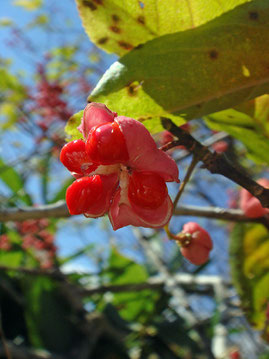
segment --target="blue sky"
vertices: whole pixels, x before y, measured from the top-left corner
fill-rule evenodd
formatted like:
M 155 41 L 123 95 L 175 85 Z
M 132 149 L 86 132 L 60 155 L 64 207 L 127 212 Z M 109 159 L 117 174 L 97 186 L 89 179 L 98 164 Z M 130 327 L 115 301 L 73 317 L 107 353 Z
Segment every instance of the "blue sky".
M 53 5 L 54 15 L 50 24 L 54 31 L 49 39 L 46 32 L 36 26 L 28 35 L 33 43 L 37 56 L 30 56 L 28 59 L 23 51 L 21 53 L 9 47 L 6 42 L 11 30 L 7 27 L 0 27 L 1 39 L 4 39 L 0 43 L 0 57 L 8 57 L 12 59 L 12 70 L 16 73 L 22 70 L 27 74 L 32 74 L 36 70 L 35 65 L 43 55 L 50 49 L 60 44 L 61 40 L 68 30 L 68 38 L 70 42 L 78 36 L 82 36 L 84 49 L 94 48 L 83 30 L 74 0 L 64 0 L 60 1 L 48 0 L 44 0 L 44 7 L 38 13 L 27 11 L 21 7 L 13 6 L 13 0 L 0 0 L 0 19 L 7 18 L 9 19 L 20 28 L 26 26 L 39 14 L 49 13 Z M 133 256 L 138 260 L 143 260 L 133 234 L 129 228 L 124 228 L 114 233 L 109 224 L 107 232 L 101 229 L 103 224 L 102 219 L 91 221 L 91 225 L 87 226 L 83 226 L 83 216 L 62 221 L 59 226 L 59 230 L 57 236 L 57 243 L 59 246 L 61 254 L 67 255 L 80 248 L 85 245 L 85 237 L 87 243 L 94 243 L 98 242 L 101 256 L 107 252 L 103 249 L 108 247 L 109 238 L 113 241 L 126 252 Z M 213 257 L 227 252 L 227 235 L 225 231 L 214 222 L 199 218 L 198 222 L 214 233 L 215 239 L 218 244 L 215 248 L 213 253 Z M 209 195 L 215 200 L 215 205 L 225 207 L 227 198 L 226 191 L 231 182 L 214 177 L 211 183 L 210 191 Z M 196 195 L 195 189 L 193 195 L 183 196 L 183 203 L 201 205 L 209 205 L 205 200 Z M 34 195 L 39 203 L 38 193 L 39 179 L 34 177 L 28 185 L 28 188 Z M 106 54 L 102 51 L 103 61 L 103 70 L 105 71 L 116 58 L 115 56 Z M 180 231 L 184 222 L 194 219 L 185 217 L 183 218 L 177 218 L 172 221 L 175 231 Z M 217 263 L 213 266 L 209 266 L 207 270 L 210 272 L 216 272 L 216 265 L 219 265 L 219 271 L 224 271 L 226 264 L 227 256 L 223 255 L 223 263 Z M 90 268 L 94 268 L 94 260 L 85 257 L 79 259 L 76 263 Z M 169 254 L 173 252 L 174 248 L 173 244 L 168 242 L 163 244 L 163 250 Z M 52 192 L 58 186 L 57 177 L 58 173 L 55 174 L 51 186 Z M 21 137 L 25 150 L 31 146 L 27 137 Z M 63 168 L 59 175 L 63 175 L 63 178 L 67 178 L 69 174 Z M 199 183 L 206 189 L 208 182 L 201 179 Z M 180 169 L 180 178 L 183 178 L 184 169 Z M 83 108 L 85 104 L 79 104 L 77 110 Z M 8 135 L 14 138 L 14 132 Z

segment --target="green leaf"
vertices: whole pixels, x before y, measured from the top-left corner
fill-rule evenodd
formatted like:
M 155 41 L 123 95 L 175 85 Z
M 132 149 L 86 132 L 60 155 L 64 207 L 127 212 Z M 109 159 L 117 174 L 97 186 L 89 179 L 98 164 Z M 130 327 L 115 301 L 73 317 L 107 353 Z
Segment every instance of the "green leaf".
M 81 18 L 86 32 L 91 39 L 95 44 L 109 52 L 113 52 L 119 55 L 122 55 L 138 45 L 161 35 L 182 31 L 199 26 L 215 18 L 241 4 L 251 0 L 232 0 L 228 1 L 224 0 L 199 0 L 185 1 L 169 0 L 171 1 L 145 0 L 141 1 L 133 0 L 124 1 L 120 0 L 101 0 L 76 0 Z
M 13 5 L 23 7 L 25 10 L 30 11 L 34 11 L 41 7 L 42 6 L 43 0 L 14 0 L 13 3 Z
M 252 125 L 247 123 L 243 124 L 237 126 L 244 115 L 242 113 L 234 116 L 235 121 L 235 125 L 231 124 L 226 124 L 225 121 L 226 115 L 231 121 L 236 110 L 227 110 L 206 117 L 206 122 L 208 126 L 212 129 L 219 131 L 224 131 L 242 142 L 248 150 L 250 158 L 259 163 L 265 163 L 269 164 L 269 160 L 268 156 L 269 150 L 269 144 L 268 137 L 264 136 L 263 134 L 256 131 L 254 123 L 252 119 Z M 228 115 L 231 113 L 231 116 Z
M 257 98 L 255 100 L 252 104 L 254 108 L 254 113 L 253 118 L 258 128 L 269 138 L 269 95 L 265 95 Z
M 37 15 L 31 22 L 27 24 L 27 29 L 31 29 L 35 27 L 41 27 L 47 25 L 49 23 L 49 19 L 47 15 L 45 14 L 39 14 L 41 15 Z
M 150 120 L 151 124 L 151 129 L 158 125 L 157 118 L 161 116 L 171 117 L 171 115 L 188 120 L 226 109 L 263 94 L 269 91 L 269 54 L 267 50 L 269 46 L 269 3 L 265 0 L 257 0 L 237 7 L 230 11 L 202 26 L 189 30 L 159 37 L 131 51 L 110 67 L 99 82 L 89 98 L 90 101 L 103 102 L 111 109 L 121 115 L 132 117 L 141 121 Z M 247 68 L 249 75 L 245 76 Z
M 69 136 L 68 140 L 69 139 L 70 141 L 78 139 L 83 139 L 83 137 L 82 133 L 78 131 L 77 127 L 81 124 L 81 119 L 83 115 L 83 109 L 72 116 L 68 121 L 66 126 L 65 127 L 65 131 Z
M 0 104 L 0 109 L 1 115 L 5 116 L 6 117 L 6 121 L 5 121 L 1 124 L 1 128 L 4 130 L 11 129 L 16 122 L 17 122 L 18 116 L 18 112 L 16 108 L 14 103 L 6 102 L 2 102 L 4 103 Z
M 4 17 L 0 18 L 0 26 L 5 27 L 7 27 L 13 25 L 13 23 L 12 19 L 11 19 L 7 17 Z
M 69 45 L 69 46 L 58 47 L 51 50 L 51 54 L 55 57 L 56 56 L 58 56 L 62 58 L 65 58 L 66 60 L 70 60 L 73 56 L 77 50 L 78 49 L 74 46 Z
M 0 68 L 0 84 L 1 96 L 3 92 L 4 93 L 9 101 L 13 100 L 22 101 L 26 96 L 26 91 L 25 87 L 21 84 L 17 77 L 8 72 L 8 70 L 4 68 Z
M 0 250 L 0 264 L 2 265 L 6 265 L 10 267 L 14 267 L 15 268 L 21 265 L 23 260 L 24 255 L 23 251 L 19 250 L 8 251 L 4 251 Z
M 244 143 L 249 153 L 249 157 L 258 162 L 263 163 L 269 163 L 268 153 L 269 149 L 269 125 L 268 121 L 269 117 L 269 95 L 264 95 L 242 104 L 234 109 L 226 110 L 211 114 L 205 117 L 205 120 L 208 126 L 213 129 L 219 131 L 225 131 L 231 135 Z
M 19 173 L 15 171 L 15 169 L 10 166 L 6 165 L 4 161 L 0 158 L 0 180 L 3 181 L 14 194 L 17 197 L 21 200 L 27 205 L 31 205 L 32 203 L 30 196 L 25 192 L 24 186 L 24 182 L 22 178 L 19 174 Z
M 73 324 L 71 324 L 72 310 L 58 287 L 50 278 L 44 277 L 24 278 L 22 283 L 26 300 L 25 301 L 26 320 L 29 331 L 30 340 L 33 346 L 38 347 L 43 347 L 49 350 L 57 353 L 61 352 L 61 354 L 68 351 L 72 345 L 74 341 L 78 339 Z
M 236 224 L 232 232 L 230 240 L 230 258 L 233 282 L 238 292 L 242 303 L 242 307 L 245 312 L 250 323 L 255 328 L 261 330 L 265 329 L 266 325 L 266 311 L 269 295 L 269 275 L 268 271 L 269 267 L 269 232 L 263 225 L 257 224 Z M 269 327 L 264 334 L 265 338 L 269 343 Z
M 138 320 L 142 322 L 146 321 L 155 308 L 155 304 L 159 297 L 159 293 L 147 290 L 136 292 L 130 292 L 114 294 L 113 305 L 119 309 L 119 313 L 124 319 L 129 321 Z M 127 284 L 143 282 L 147 280 L 148 274 L 145 268 L 119 253 L 113 248 L 109 259 L 107 272 L 110 279 L 109 284 Z

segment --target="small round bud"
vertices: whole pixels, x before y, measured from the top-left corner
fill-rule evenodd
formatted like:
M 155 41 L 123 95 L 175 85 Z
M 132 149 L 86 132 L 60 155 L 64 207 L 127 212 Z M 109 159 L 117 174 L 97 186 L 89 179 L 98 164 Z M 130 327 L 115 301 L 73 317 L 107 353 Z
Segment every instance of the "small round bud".
M 206 230 L 205 230 L 195 222 L 187 222 L 183 227 L 182 231 L 179 235 L 181 247 L 180 249 L 183 256 L 187 259 L 192 263 L 196 265 L 200 265 L 205 263 L 209 259 L 209 254 L 213 247 L 213 244 L 210 236 Z

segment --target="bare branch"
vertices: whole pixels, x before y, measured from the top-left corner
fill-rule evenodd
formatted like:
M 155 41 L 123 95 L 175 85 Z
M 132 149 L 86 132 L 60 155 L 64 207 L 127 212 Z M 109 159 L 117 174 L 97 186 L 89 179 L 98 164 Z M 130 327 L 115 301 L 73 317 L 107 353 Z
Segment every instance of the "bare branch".
M 65 201 L 60 201 L 53 204 L 34 207 L 13 208 L 9 208 L 0 210 L 0 222 L 15 221 L 23 221 L 29 219 L 38 219 L 47 217 L 62 218 L 70 216 Z M 249 218 L 245 216 L 241 210 L 237 209 L 227 209 L 216 207 L 208 207 L 190 206 L 184 205 L 176 209 L 174 215 L 183 216 L 190 216 L 205 217 L 213 219 L 238 222 L 251 222 L 264 224 L 267 228 L 269 224 L 269 220 L 268 216 L 257 218 Z
M 164 128 L 179 138 L 179 142 L 175 141 L 175 145 L 183 145 L 191 152 L 195 155 L 196 154 L 204 164 L 204 168 L 208 169 L 211 173 L 216 174 L 220 174 L 236 183 L 246 189 L 254 196 L 258 198 L 264 208 L 269 208 L 269 189 L 267 189 L 257 183 L 243 173 L 236 167 L 222 154 L 213 153 L 205 146 L 204 146 L 185 131 L 179 127 L 174 124 L 171 120 L 166 118 L 162 118 L 162 123 Z
M 0 210 L 0 222 L 15 221 L 23 221 L 29 219 L 38 219 L 48 217 L 60 218 L 65 217 L 69 217 L 70 215 L 67 208 L 65 201 L 59 201 L 55 203 L 47 205 L 43 205 L 36 207 L 9 208 L 3 209 Z
M 269 225 L 269 217 L 267 216 L 256 218 L 250 218 L 245 216 L 243 212 L 239 209 L 229 209 L 217 207 L 206 207 L 192 206 L 186 205 L 175 209 L 174 215 L 183 216 L 187 216 L 204 217 L 212 219 L 228 221 L 237 222 L 246 222 L 259 223 L 264 224 L 267 228 Z

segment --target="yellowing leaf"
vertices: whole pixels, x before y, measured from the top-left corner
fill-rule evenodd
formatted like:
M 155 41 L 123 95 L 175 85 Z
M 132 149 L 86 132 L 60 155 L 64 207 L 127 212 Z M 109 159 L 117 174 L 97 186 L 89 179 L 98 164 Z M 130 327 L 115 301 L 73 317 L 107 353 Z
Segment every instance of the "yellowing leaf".
M 4 115 L 5 121 L 1 123 L 1 127 L 3 130 L 10 129 L 14 124 L 17 120 L 18 116 L 18 113 L 14 104 L 6 102 L 0 104 L 0 112 L 3 117 Z
M 260 276 L 267 269 L 269 269 L 269 240 L 267 237 L 267 240 L 263 243 L 258 246 L 254 251 L 245 258 L 244 269 L 244 273 L 248 278 L 252 279 L 252 278 Z
M 267 229 L 262 225 L 255 225 L 246 232 L 244 239 L 244 252 L 245 256 L 251 255 L 255 249 L 260 243 L 262 241 L 267 237 Z
M 71 140 L 82 139 L 83 137 L 83 135 L 79 132 L 77 128 L 81 123 L 81 119 L 83 115 L 83 109 L 72 116 L 68 121 L 65 127 L 65 131 L 69 136 L 69 138 L 67 139 Z
M 240 297 L 242 309 L 244 310 L 251 325 L 255 328 L 261 330 L 265 330 L 264 334 L 264 338 L 269 341 L 269 337 L 268 328 L 266 328 L 266 308 L 269 301 L 269 232 L 266 228 L 259 224 L 236 224 L 231 234 L 230 247 L 230 257 L 233 283 L 235 286 Z
M 42 6 L 43 0 L 14 0 L 13 3 L 13 5 L 17 6 L 21 6 L 22 7 L 26 10 L 31 11 L 37 10 L 38 8 Z
M 3 27 L 7 26 L 11 26 L 13 23 L 12 19 L 4 17 L 0 18 L 0 26 L 4 26 Z
M 196 118 L 235 106 L 249 99 L 265 93 L 269 91 L 269 67 L 264 65 L 269 61 L 269 5 L 267 0 L 257 0 L 239 6 L 207 23 L 196 28 L 162 36 L 147 42 L 126 54 L 109 68 L 90 95 L 89 100 L 104 103 L 119 114 L 129 116 L 142 121 L 149 120 L 154 123 L 150 127 L 154 128 L 160 116 L 168 117 L 172 115 L 185 120 Z M 251 75 L 247 78 L 242 72 L 243 65 L 249 69 Z M 240 122 L 253 124 L 253 120 L 246 115 Z M 268 141 L 263 144 L 264 155 L 268 153 Z M 255 13 L 256 19 L 249 20 Z
M 145 0 L 141 1 L 133 0 L 76 0 L 81 18 L 86 32 L 93 42 L 107 51 L 122 55 L 138 45 L 156 37 L 166 34 L 185 30 L 197 27 L 242 4 L 252 0 L 199 0 L 185 1 L 171 0 L 167 1 L 161 0 Z

